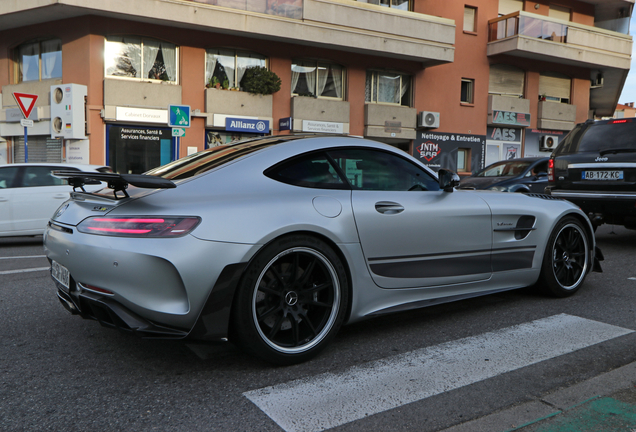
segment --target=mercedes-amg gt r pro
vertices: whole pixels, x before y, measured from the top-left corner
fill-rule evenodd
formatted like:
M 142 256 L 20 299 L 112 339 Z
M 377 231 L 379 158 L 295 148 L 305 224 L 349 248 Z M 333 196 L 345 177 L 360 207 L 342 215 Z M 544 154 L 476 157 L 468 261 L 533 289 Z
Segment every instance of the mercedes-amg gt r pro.
M 232 341 L 251 353 L 275 364 L 290 364 L 307 360 L 324 348 L 344 324 L 383 314 L 534 285 L 556 296 L 569 296 L 580 288 L 588 272 L 600 269 L 593 231 L 587 217 L 570 202 L 541 195 L 455 190 L 460 178 L 446 169 L 436 174 L 404 152 L 385 144 L 352 137 L 274 136 L 209 149 L 139 175 L 134 174 L 57 172 L 76 189 L 50 220 L 45 236 L 45 247 L 60 301 L 71 313 L 147 338 L 194 339 L 213 342 Z M 110 186 L 94 193 L 82 192 L 82 185 L 91 179 L 107 182 Z

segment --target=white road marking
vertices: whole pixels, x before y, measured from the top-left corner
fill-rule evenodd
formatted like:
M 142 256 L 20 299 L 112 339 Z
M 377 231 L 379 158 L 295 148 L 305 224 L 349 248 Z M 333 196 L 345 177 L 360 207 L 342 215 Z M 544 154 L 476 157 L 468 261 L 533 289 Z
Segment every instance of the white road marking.
M 20 269 L 16 270 L 0 271 L 0 275 L 12 274 L 19 273 L 33 272 L 38 271 L 50 270 L 50 267 L 40 267 L 38 268 Z
M 492 332 L 417 350 L 411 352 L 353 367 L 342 373 L 328 373 L 247 392 L 243 394 L 287 432 L 308 432 L 321 431 L 490 378 L 634 332 L 635 331 L 566 314 L 561 314 Z
M 16 256 L 0 257 L 0 260 L 17 259 L 39 258 L 46 258 L 46 255 L 39 255 L 35 256 Z

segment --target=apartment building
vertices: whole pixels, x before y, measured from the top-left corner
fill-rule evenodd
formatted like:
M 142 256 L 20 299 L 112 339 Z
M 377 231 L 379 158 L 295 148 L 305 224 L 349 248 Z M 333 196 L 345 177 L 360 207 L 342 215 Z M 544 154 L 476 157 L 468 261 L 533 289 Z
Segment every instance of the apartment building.
M 399 147 L 435 169 L 446 167 L 466 175 L 500 159 L 549 153 L 544 136 L 562 137 L 577 123 L 596 116 L 612 116 L 630 66 L 632 39 L 628 33 L 634 0 L 365 0 L 25 0 L 0 3 L 0 163 L 24 162 L 26 138 L 29 161 L 70 162 L 108 164 L 119 172 L 138 173 L 203 149 L 251 136 L 286 134 L 342 133 L 367 137 Z M 243 83 L 247 70 L 265 68 L 280 77 L 280 90 L 270 94 L 248 93 Z M 172 131 L 169 109 L 176 106 L 190 107 L 189 128 Z M 37 96 L 27 124 L 19 108 L 20 94 Z

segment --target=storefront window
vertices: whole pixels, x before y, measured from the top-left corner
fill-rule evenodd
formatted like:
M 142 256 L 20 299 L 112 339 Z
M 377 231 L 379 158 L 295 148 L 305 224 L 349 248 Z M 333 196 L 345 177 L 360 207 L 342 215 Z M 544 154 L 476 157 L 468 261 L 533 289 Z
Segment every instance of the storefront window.
M 292 65 L 292 82 L 291 86 L 293 95 L 306 96 L 311 96 L 323 98 L 343 99 L 344 89 L 343 85 L 345 69 L 341 65 L 312 61 L 295 61 Z
M 61 40 L 57 39 L 51 39 L 26 43 L 19 46 L 16 51 L 16 62 L 18 66 L 17 82 L 38 81 L 62 77 L 62 61 Z
M 174 147 L 172 143 L 171 129 L 165 128 L 150 128 L 134 126 L 118 126 L 108 125 L 107 129 L 108 151 L 107 165 L 111 166 L 114 172 L 120 173 L 139 174 L 168 163 L 174 160 Z
M 205 148 L 207 149 L 215 147 L 222 145 L 231 144 L 244 140 L 259 137 L 264 135 L 260 134 L 256 134 L 236 132 L 214 131 L 206 131 L 206 141 Z
M 142 80 L 153 80 L 173 82 L 177 82 L 177 47 L 173 44 L 157 40 L 146 38 L 123 36 L 109 36 L 106 41 L 105 52 L 105 60 L 106 76 L 117 77 L 136 78 Z
M 411 77 L 400 73 L 383 71 L 367 71 L 366 80 L 366 103 L 379 103 L 394 104 L 406 106 L 411 106 Z
M 206 50 L 206 87 L 214 87 L 217 82 L 222 89 L 241 88 L 241 81 L 246 70 L 251 67 L 266 67 L 266 58 L 258 54 L 231 50 Z

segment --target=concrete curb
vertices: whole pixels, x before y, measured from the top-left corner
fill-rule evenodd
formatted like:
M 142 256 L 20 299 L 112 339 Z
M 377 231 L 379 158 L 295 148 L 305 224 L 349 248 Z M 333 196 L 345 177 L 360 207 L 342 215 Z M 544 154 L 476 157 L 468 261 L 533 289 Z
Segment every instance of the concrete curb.
M 586 402 L 603 396 L 607 396 L 617 391 L 633 387 L 636 380 L 636 362 L 635 362 L 566 388 L 560 389 L 535 400 L 511 407 L 495 413 L 445 429 L 441 432 L 507 432 L 520 430 L 525 427 L 561 414 Z

